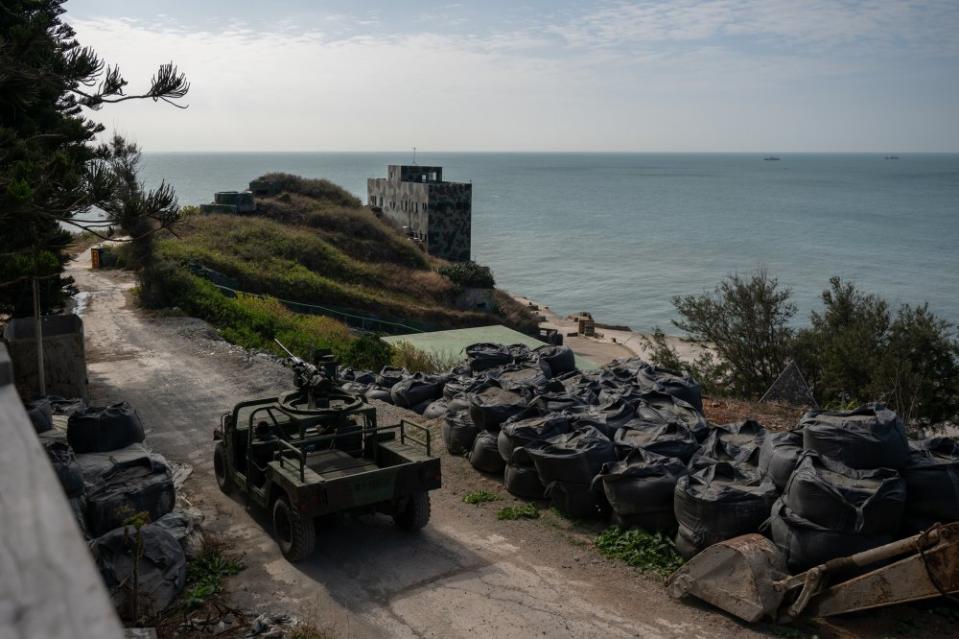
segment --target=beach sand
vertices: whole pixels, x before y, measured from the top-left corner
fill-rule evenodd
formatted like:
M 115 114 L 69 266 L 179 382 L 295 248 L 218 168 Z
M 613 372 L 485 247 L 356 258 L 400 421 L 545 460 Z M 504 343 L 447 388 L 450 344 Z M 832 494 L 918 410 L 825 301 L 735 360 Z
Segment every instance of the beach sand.
M 548 307 L 523 296 L 509 293 L 514 299 L 525 306 L 532 307 L 543 319 L 540 324 L 541 328 L 554 329 L 563 335 L 564 343 L 572 348 L 574 352 L 588 358 L 601 367 L 615 359 L 637 357 L 648 359 L 651 351 L 643 341 L 649 334 L 636 331 L 609 329 L 597 327 L 595 337 L 586 337 L 579 334 L 577 322 L 570 318 L 560 316 Z M 701 351 L 701 347 L 690 344 L 675 336 L 667 336 L 667 343 L 674 348 L 682 360 L 693 360 Z

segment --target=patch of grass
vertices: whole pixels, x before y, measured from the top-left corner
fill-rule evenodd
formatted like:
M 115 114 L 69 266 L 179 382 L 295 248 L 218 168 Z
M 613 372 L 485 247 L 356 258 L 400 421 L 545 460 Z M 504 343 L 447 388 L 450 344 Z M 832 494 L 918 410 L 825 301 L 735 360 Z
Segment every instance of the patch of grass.
M 507 506 L 498 511 L 497 516 L 498 520 L 538 519 L 540 516 L 538 509 L 532 504 L 521 504 L 519 505 Z
M 408 342 L 402 341 L 393 345 L 392 365 L 399 368 L 404 368 L 411 372 L 437 373 L 446 371 L 464 362 L 463 358 L 447 352 L 434 353 L 420 350 Z
M 222 581 L 224 577 L 235 575 L 245 568 L 239 556 L 229 552 L 224 543 L 208 538 L 204 543 L 202 550 L 199 556 L 189 563 L 187 573 L 187 586 L 183 596 L 183 604 L 190 609 L 199 607 L 211 597 L 222 592 Z
M 684 562 L 669 539 L 660 533 L 652 533 L 638 529 L 622 529 L 613 525 L 595 539 L 595 545 L 604 556 L 621 560 L 630 565 L 665 576 L 679 568 Z
M 468 504 L 477 505 L 483 503 L 497 501 L 500 499 L 497 494 L 483 490 L 468 493 L 464 496 L 463 501 Z

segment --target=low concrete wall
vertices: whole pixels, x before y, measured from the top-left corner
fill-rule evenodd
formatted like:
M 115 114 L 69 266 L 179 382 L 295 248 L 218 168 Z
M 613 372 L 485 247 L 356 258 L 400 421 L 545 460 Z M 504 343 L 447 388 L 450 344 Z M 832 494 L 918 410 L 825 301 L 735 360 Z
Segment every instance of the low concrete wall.
M 104 586 L 53 469 L 37 437 L 13 384 L 14 370 L 6 348 L 0 343 L 0 433 L 4 437 L 0 450 L 0 600 L 0 636 L 4 639 L 122 639 L 123 632 Z
M 83 324 L 81 318 L 75 315 L 53 315 L 42 318 L 46 394 L 69 398 L 87 398 L 87 373 L 85 356 Z M 19 318 L 9 322 L 4 331 L 3 337 L 8 346 L 16 377 L 14 381 L 17 389 L 24 398 L 31 398 L 39 395 L 39 387 L 35 330 L 35 320 L 31 318 Z

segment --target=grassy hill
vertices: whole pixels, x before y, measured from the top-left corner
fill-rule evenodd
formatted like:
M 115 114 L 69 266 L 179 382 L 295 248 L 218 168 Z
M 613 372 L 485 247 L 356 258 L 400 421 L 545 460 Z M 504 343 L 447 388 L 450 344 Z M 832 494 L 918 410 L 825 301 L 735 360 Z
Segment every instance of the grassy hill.
M 361 338 L 336 319 L 293 313 L 276 299 L 315 305 L 431 330 L 502 323 L 525 332 L 536 330 L 535 317 L 499 290 L 494 292 L 495 308 L 489 313 L 455 307 L 459 285 L 441 272 L 454 273 L 444 261 L 428 256 L 387 221 L 380 219 L 345 190 L 325 180 L 309 180 L 290 175 L 274 174 L 265 177 L 281 181 L 283 188 L 276 196 L 258 199 L 258 212 L 244 215 L 202 214 L 190 207 L 176 228 L 177 238 L 162 238 L 155 243 L 153 261 L 141 274 L 141 301 L 150 307 L 179 307 L 220 327 L 225 338 L 248 347 L 271 348 L 273 335 L 291 342 L 303 354 L 314 344 L 333 348 L 346 364 L 373 365 L 363 359 L 378 347 L 373 340 Z M 197 274 L 209 269 L 222 275 L 235 288 L 250 294 L 231 297 Z M 382 360 L 383 353 L 371 353 Z

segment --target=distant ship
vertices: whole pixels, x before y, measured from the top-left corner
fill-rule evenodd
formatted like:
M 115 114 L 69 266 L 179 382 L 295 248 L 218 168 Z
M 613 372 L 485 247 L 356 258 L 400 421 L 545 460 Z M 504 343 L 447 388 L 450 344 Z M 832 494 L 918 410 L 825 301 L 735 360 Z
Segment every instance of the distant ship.
M 775 156 L 768 156 L 764 158 L 764 161 L 779 161 L 780 159 L 779 157 Z
M 899 156 L 893 155 L 892 155 L 885 156 L 884 160 L 896 160 L 900 159 Z

